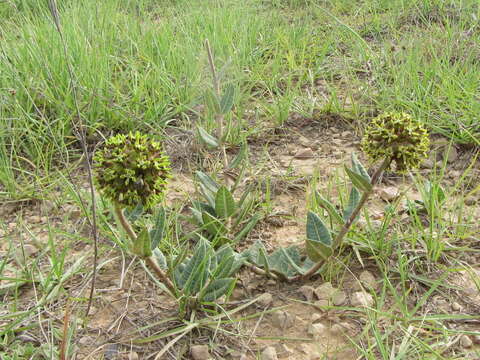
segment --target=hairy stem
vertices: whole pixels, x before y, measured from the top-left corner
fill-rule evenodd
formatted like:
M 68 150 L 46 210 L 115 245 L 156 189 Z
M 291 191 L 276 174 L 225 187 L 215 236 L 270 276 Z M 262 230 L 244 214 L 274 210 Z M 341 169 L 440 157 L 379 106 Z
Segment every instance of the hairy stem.
M 210 45 L 207 38 L 205 41 L 205 46 L 207 51 L 210 70 L 212 74 L 213 82 L 213 86 L 216 96 L 220 101 L 221 95 L 220 82 L 215 66 L 213 56 Z M 228 166 L 228 161 L 225 146 L 223 141 L 224 131 L 223 126 L 224 120 L 224 116 L 220 112 L 215 115 L 217 123 L 218 134 L 217 134 L 221 149 L 222 153 L 223 159 L 224 170 L 226 170 Z
M 348 232 L 368 199 L 373 192 L 375 186 L 378 182 L 383 171 L 389 166 L 391 162 L 391 158 L 386 158 L 375 172 L 372 177 L 371 182 L 372 187 L 370 191 L 364 192 L 358 204 L 335 238 L 333 242 L 333 249 L 338 248 L 342 243 L 345 236 Z M 318 262 L 304 274 L 297 277 L 292 278 L 291 281 L 300 280 L 307 280 L 315 274 L 324 264 L 325 260 L 321 260 Z
M 168 277 L 165 272 L 161 269 L 153 256 L 146 256 L 142 258 L 147 264 L 155 273 L 160 280 L 168 289 L 172 294 L 172 295 L 176 293 L 175 287 L 171 280 Z M 137 236 L 130 223 L 125 216 L 121 207 L 117 203 L 114 208 L 115 213 L 124 229 L 133 242 L 137 241 Z

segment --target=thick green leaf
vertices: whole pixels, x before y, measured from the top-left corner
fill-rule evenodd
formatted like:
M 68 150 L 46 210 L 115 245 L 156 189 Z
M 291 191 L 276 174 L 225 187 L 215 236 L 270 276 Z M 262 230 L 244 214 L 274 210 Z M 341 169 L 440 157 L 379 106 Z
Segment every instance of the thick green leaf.
M 233 286 L 235 279 L 233 278 L 221 278 L 212 281 L 205 290 L 204 295 L 201 301 L 214 301 L 228 292 Z
M 218 190 L 220 187 L 220 185 L 208 175 L 203 172 L 199 171 L 195 171 L 195 175 L 200 182 L 200 183 L 204 185 L 207 190 L 212 194 L 215 195 Z
M 355 153 L 352 153 L 351 160 L 352 158 L 352 165 L 353 169 L 356 173 L 360 175 L 366 180 L 370 183 L 371 183 L 371 179 L 368 173 L 362 164 L 358 159 Z
M 167 268 L 167 262 L 165 257 L 161 250 L 157 248 L 156 247 L 153 251 L 153 255 L 157 263 L 161 269 L 166 270 Z
M 268 257 L 268 255 L 265 248 L 263 247 L 259 249 L 259 265 L 264 268 L 264 269 L 268 274 L 270 271 L 270 265 Z
M 343 219 L 346 221 L 350 218 L 351 214 L 358 204 L 360 200 L 360 194 L 356 187 L 352 187 L 349 195 L 349 199 L 347 205 L 344 210 L 343 215 Z
M 158 211 L 156 213 L 154 217 L 155 221 L 155 224 L 153 228 L 150 232 L 151 244 L 151 248 L 153 249 L 157 248 L 161 240 L 163 239 L 165 231 L 166 221 L 166 215 L 164 207 L 160 207 Z
M 143 206 L 140 202 L 136 207 L 131 210 L 125 209 L 124 212 L 127 219 L 130 223 L 134 223 L 135 221 L 139 219 L 139 217 L 143 214 L 144 208 L 143 210 Z
M 317 191 L 315 191 L 315 197 L 317 204 L 326 210 L 333 221 L 343 226 L 344 222 L 344 221 L 341 215 L 336 209 L 334 205 L 326 199 Z
M 137 237 L 133 243 L 132 252 L 133 254 L 138 256 L 142 258 L 148 257 L 152 255 L 151 242 L 149 231 L 145 228 L 144 228 Z
M 372 187 L 371 183 L 361 175 L 355 172 L 351 169 L 346 166 L 345 165 L 345 170 L 350 179 L 355 187 L 364 192 L 368 192 L 371 191 Z
M 330 232 L 325 225 L 319 216 L 310 210 L 307 215 L 307 224 L 306 229 L 307 235 L 307 239 L 316 242 L 322 243 L 327 246 L 332 246 L 332 238 Z
M 310 211 L 307 216 L 307 233 L 306 248 L 308 257 L 312 260 L 315 261 L 326 258 L 331 255 L 332 251 L 332 238 L 330 232 L 325 225 L 321 219 L 318 215 Z
M 202 212 L 202 217 L 203 223 L 206 229 L 211 235 L 216 236 L 223 235 L 227 233 L 227 230 L 225 226 L 222 222 L 211 215 L 207 212 Z
M 326 259 L 332 255 L 333 251 L 332 247 L 324 245 L 325 244 L 321 243 L 310 240 L 307 239 L 306 244 L 306 250 L 308 258 L 312 261 L 315 262 Z
M 222 114 L 226 114 L 227 113 L 232 109 L 234 101 L 235 90 L 235 86 L 231 84 L 226 87 L 226 88 L 224 93 L 220 101 L 220 110 Z
M 204 94 L 205 101 L 207 106 L 209 110 L 217 114 L 220 113 L 220 109 L 221 109 L 220 105 L 220 101 L 217 95 L 212 89 L 208 88 L 207 88 Z
M 176 267 L 174 274 L 177 285 L 179 288 L 183 289 L 191 278 L 195 276 L 195 272 L 197 272 L 202 263 L 206 259 L 210 249 L 209 241 L 201 236 L 200 237 L 196 246 L 194 249 L 193 256 L 185 261 L 185 262 Z M 209 272 L 205 272 L 207 276 Z
M 268 257 L 268 261 L 272 270 L 282 274 L 286 277 L 290 277 L 298 274 L 302 272 L 301 263 L 302 265 L 300 254 L 296 246 L 290 246 L 292 247 L 285 248 L 281 247 L 275 251 Z
M 234 213 L 236 208 L 235 204 L 235 200 L 230 192 L 225 186 L 221 186 L 217 192 L 215 200 L 215 210 L 217 217 L 225 219 L 229 217 Z
M 254 264 L 259 264 L 259 252 L 261 248 L 265 249 L 263 243 L 259 240 L 257 240 L 254 244 L 240 254 L 241 258 L 245 259 L 245 260 Z
M 247 145 L 245 141 L 241 146 L 239 151 L 238 153 L 228 166 L 230 169 L 234 169 L 237 168 L 246 157 L 247 151 Z
M 209 134 L 206 130 L 199 126 L 197 126 L 199 136 L 202 141 L 208 145 L 215 148 L 219 146 L 218 141 L 215 137 Z

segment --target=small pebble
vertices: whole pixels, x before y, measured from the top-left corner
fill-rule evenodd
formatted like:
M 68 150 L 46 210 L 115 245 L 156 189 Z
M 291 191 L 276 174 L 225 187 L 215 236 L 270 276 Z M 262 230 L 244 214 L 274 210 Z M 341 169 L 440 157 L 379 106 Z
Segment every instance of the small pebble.
M 329 305 L 329 301 L 327 300 L 319 300 L 315 302 L 313 304 L 315 308 L 321 311 L 326 311 L 325 307 Z
M 381 189 L 379 194 L 382 199 L 387 202 L 390 202 L 396 199 L 400 194 L 397 188 L 395 187 L 386 187 L 382 189 Z
M 134 352 L 131 352 L 129 355 L 128 360 L 138 360 L 139 358 L 139 357 L 138 353 Z
M 271 322 L 275 327 L 283 330 L 289 328 L 293 326 L 295 322 L 295 316 L 286 311 L 278 310 L 272 314 L 272 318 Z
M 346 294 L 344 291 L 338 290 L 332 297 L 332 299 L 333 305 L 338 306 L 339 306 L 343 305 L 346 301 Z
M 359 279 L 362 284 L 369 289 L 371 289 L 375 290 L 377 286 L 377 282 L 374 276 L 370 271 L 366 270 L 364 271 L 362 271 L 359 276 Z
M 453 311 L 460 311 L 462 309 L 461 305 L 457 302 L 455 302 L 451 304 L 451 307 Z
M 195 360 L 208 360 L 210 357 L 209 350 L 207 345 L 193 345 L 190 350 L 192 358 Z
M 322 336 L 325 335 L 326 329 L 325 325 L 324 325 L 321 323 L 317 323 L 313 324 L 310 324 L 308 328 L 307 333 L 312 336 L 313 336 L 314 339 L 317 339 Z
M 309 159 L 314 157 L 314 153 L 312 149 L 311 148 L 307 148 L 305 149 L 301 149 L 296 152 L 294 156 L 297 159 Z
M 268 346 L 262 351 L 261 356 L 261 360 L 278 360 L 278 358 L 276 350 L 273 346 Z
M 469 348 L 473 346 L 473 342 L 470 338 L 470 337 L 464 334 L 463 334 L 460 339 L 460 345 L 464 348 Z
M 314 294 L 315 289 L 311 286 L 305 285 L 301 287 L 300 286 L 299 290 L 302 294 L 306 301 L 310 301 L 309 302 L 313 300 Z
M 326 282 L 319 286 L 315 289 L 315 294 L 319 300 L 328 300 L 339 290 L 335 288 L 334 288 L 330 282 Z
M 352 306 L 366 307 L 370 307 L 374 304 L 374 300 L 371 294 L 361 291 L 352 294 L 352 301 L 351 299 Z
M 261 295 L 260 295 L 258 299 L 257 304 L 263 307 L 266 307 L 271 305 L 273 301 L 273 297 L 270 293 L 266 292 Z

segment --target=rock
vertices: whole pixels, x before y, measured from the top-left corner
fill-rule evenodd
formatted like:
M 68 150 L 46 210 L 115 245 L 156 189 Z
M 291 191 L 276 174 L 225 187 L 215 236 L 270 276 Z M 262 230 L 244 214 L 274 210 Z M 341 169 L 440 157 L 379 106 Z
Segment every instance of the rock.
M 277 355 L 279 358 L 290 358 L 293 354 L 294 353 L 292 349 L 286 345 L 281 343 L 276 345 L 276 349 Z
M 458 311 L 462 310 L 462 306 L 457 302 L 455 302 L 451 304 L 451 307 L 453 311 Z
M 333 305 L 338 306 L 339 306 L 343 305 L 346 301 L 346 294 L 344 291 L 338 290 L 332 297 L 332 301 Z
M 464 348 L 471 348 L 473 346 L 473 342 L 470 338 L 470 337 L 465 334 L 463 334 L 460 338 L 460 345 Z
M 245 295 L 243 290 L 239 288 L 235 288 L 232 293 L 231 298 L 234 300 L 238 300 L 243 299 Z
M 261 360 L 278 360 L 278 355 L 277 357 L 276 349 L 272 346 L 268 346 L 262 351 L 261 356 Z
M 13 230 L 17 227 L 17 223 L 13 222 L 9 222 L 11 223 L 8 223 L 7 228 L 8 226 L 8 230 L 12 231 Z
M 307 333 L 312 336 L 313 336 L 314 339 L 317 339 L 325 335 L 326 331 L 326 326 L 321 323 L 317 323 L 313 324 L 310 324 L 308 328 Z
M 286 311 L 278 310 L 273 313 L 271 322 L 275 327 L 283 330 L 289 328 L 293 326 L 295 322 L 295 316 Z
M 128 360 L 138 360 L 139 358 L 139 357 L 138 353 L 134 352 L 131 352 L 128 357 Z
M 37 248 L 30 244 L 25 244 L 24 246 L 17 249 L 16 252 L 16 257 L 23 263 L 36 253 L 39 252 Z
M 316 323 L 314 322 L 318 321 L 323 318 L 323 316 L 317 313 L 314 313 L 311 317 L 311 323 Z
M 368 289 L 370 289 L 375 290 L 377 287 L 377 282 L 374 276 L 370 271 L 366 270 L 365 270 L 361 272 L 359 276 L 359 279 L 363 286 L 364 286 Z
M 314 292 L 318 299 L 321 300 L 328 300 L 339 290 L 335 288 L 334 288 L 330 282 L 326 282 L 316 288 Z
M 298 139 L 298 143 L 305 147 L 309 147 L 311 142 L 309 139 L 303 136 L 300 136 Z
M 313 305 L 315 308 L 321 311 L 325 311 L 326 309 L 323 307 L 329 306 L 329 301 L 327 300 L 317 300 L 319 301 L 315 301 Z
M 207 345 L 193 345 L 190 350 L 191 355 L 194 360 L 206 360 L 210 359 L 210 357 L 209 350 Z
M 394 200 L 399 197 L 400 194 L 397 188 L 395 187 L 386 187 L 381 189 L 379 194 L 382 199 L 387 202 L 390 202 Z
M 339 324 L 335 324 L 331 327 L 331 331 L 333 334 L 340 335 L 345 331 L 345 330 L 343 326 Z
M 32 215 L 34 216 L 31 216 L 26 220 L 30 223 L 34 223 L 34 224 L 42 222 L 41 221 L 41 217 L 37 215 Z
M 261 295 L 260 295 L 258 299 L 257 304 L 263 307 L 266 307 L 271 305 L 273 301 L 273 297 L 270 293 L 266 292 Z
M 314 294 L 315 289 L 311 286 L 305 285 L 301 287 L 300 286 L 299 290 L 302 294 L 306 301 L 310 301 L 309 302 L 313 300 Z
M 304 148 L 306 149 L 301 149 L 296 152 L 294 156 L 294 158 L 299 159 L 309 159 L 314 157 L 314 153 L 312 149 L 310 148 Z
M 464 200 L 465 205 L 470 206 L 472 206 L 476 204 L 477 200 L 474 198 L 470 196 L 471 197 L 469 197 Z
M 374 300 L 371 294 L 361 291 L 352 294 L 352 301 L 351 299 L 352 306 L 366 307 L 370 307 L 374 304 Z
M 449 147 L 447 146 L 444 151 L 443 154 L 443 159 L 445 159 L 446 158 L 448 163 L 451 163 L 457 160 L 458 156 L 458 152 L 456 148 L 457 147 L 451 146 Z

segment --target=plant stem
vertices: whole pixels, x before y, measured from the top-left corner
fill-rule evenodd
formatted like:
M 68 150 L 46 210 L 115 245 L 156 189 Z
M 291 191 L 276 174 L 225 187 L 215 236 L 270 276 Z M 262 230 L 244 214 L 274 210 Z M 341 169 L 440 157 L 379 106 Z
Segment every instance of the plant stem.
M 371 187 L 370 191 L 364 192 L 358 204 L 335 238 L 333 242 L 333 249 L 337 248 L 341 245 L 344 238 L 350 229 L 361 210 L 370 196 L 373 192 L 375 186 L 378 182 L 383 171 L 389 166 L 391 162 L 391 158 L 386 158 L 372 176 L 371 181 L 372 189 Z M 304 274 L 297 277 L 291 278 L 290 281 L 303 280 L 307 280 L 315 274 L 321 267 L 324 264 L 325 260 L 321 260 L 318 262 Z
M 153 270 L 160 280 L 168 289 L 172 294 L 172 296 L 176 292 L 174 284 L 172 282 L 165 273 L 160 267 L 153 256 L 146 256 L 142 258 L 152 270 Z M 121 207 L 117 204 L 115 204 L 114 210 L 122 226 L 125 230 L 133 242 L 137 241 L 137 236 L 130 223 L 126 218 Z
M 219 102 L 221 97 L 220 81 L 217 74 L 210 45 L 207 38 L 205 41 L 205 46 L 207 51 L 210 70 L 212 74 L 214 90 Z M 216 113 L 215 116 L 217 123 L 218 134 L 217 134 L 220 146 L 222 152 L 223 160 L 224 170 L 226 170 L 228 166 L 228 161 L 225 147 L 223 139 L 224 134 L 223 127 L 224 117 L 222 113 Z

